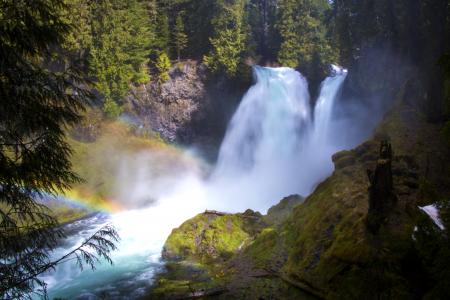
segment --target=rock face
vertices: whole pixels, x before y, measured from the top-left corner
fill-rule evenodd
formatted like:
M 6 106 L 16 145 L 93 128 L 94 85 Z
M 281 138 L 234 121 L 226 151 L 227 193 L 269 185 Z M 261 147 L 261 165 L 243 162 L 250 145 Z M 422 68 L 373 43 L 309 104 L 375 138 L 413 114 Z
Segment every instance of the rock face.
M 127 100 L 130 106 L 130 111 L 135 112 L 138 118 L 147 126 L 160 133 L 162 137 L 169 141 L 190 140 L 193 134 L 193 127 L 198 123 L 204 120 L 211 109 L 211 101 L 206 91 L 204 80 L 204 69 L 194 61 L 187 61 L 185 62 L 180 62 L 170 70 L 170 78 L 167 82 L 160 84 L 156 82 L 151 82 L 145 85 L 139 86 L 132 91 Z
M 176 63 L 169 73 L 171 79 L 161 84 L 153 81 L 145 85 L 134 87 L 126 99 L 125 112 L 138 122 L 140 127 L 158 132 L 165 141 L 186 145 L 194 146 L 201 152 L 202 156 L 208 159 L 214 159 L 230 119 L 244 93 L 248 88 L 251 82 L 245 82 L 237 83 L 222 77 L 214 77 L 206 71 L 205 66 L 195 61 L 189 60 Z

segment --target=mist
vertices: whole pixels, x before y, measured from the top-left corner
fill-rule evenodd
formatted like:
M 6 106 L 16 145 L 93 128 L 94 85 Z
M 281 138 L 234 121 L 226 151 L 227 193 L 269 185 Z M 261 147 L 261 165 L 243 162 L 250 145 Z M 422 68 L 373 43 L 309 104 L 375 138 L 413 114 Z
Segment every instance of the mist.
M 330 75 L 322 82 L 319 95 L 313 108 L 311 104 L 307 79 L 298 72 L 289 68 L 271 68 L 255 66 L 254 71 L 254 84 L 243 97 L 240 104 L 231 120 L 220 148 L 216 166 L 207 166 L 203 160 L 188 150 L 181 152 L 180 159 L 161 165 L 162 155 L 145 152 L 137 155 L 123 157 L 117 172 L 116 198 L 132 207 L 157 206 L 164 202 L 188 202 L 191 207 L 197 207 L 193 213 L 199 213 L 205 209 L 214 209 L 229 212 L 240 212 L 249 208 L 264 213 L 273 205 L 286 196 L 293 194 L 308 196 L 318 184 L 332 173 L 335 168 L 330 157 L 336 152 L 354 147 L 369 137 L 382 115 L 382 110 L 373 107 L 362 101 L 345 101 L 342 97 L 342 89 L 348 73 L 346 69 L 336 66 L 330 66 Z M 177 204 L 170 213 L 177 214 Z M 178 195 L 180 188 L 183 192 Z
M 112 256 L 114 267 L 102 264 L 96 274 L 101 271 L 105 276 L 96 276 L 85 271 L 80 273 L 75 264 L 64 264 L 57 267 L 55 271 L 45 275 L 45 279 L 49 283 L 50 296 L 64 295 L 71 297 L 79 294 L 80 289 L 93 290 L 94 293 L 124 291 L 131 297 L 139 297 L 152 282 L 153 275 L 161 264 L 160 258 L 162 246 L 173 228 L 207 209 L 228 212 L 241 212 L 250 209 L 264 213 L 284 197 L 293 194 L 308 196 L 320 182 L 330 175 L 335 168 L 330 157 L 336 152 L 354 147 L 370 135 L 379 117 L 369 106 L 357 101 L 343 101 L 341 92 L 348 73 L 343 67 L 331 66 L 329 77 L 324 80 L 315 106 L 311 107 L 307 80 L 298 72 L 289 68 L 254 67 L 255 83 L 244 96 L 230 123 L 220 149 L 216 166 L 209 165 L 192 151 L 173 148 L 128 152 L 112 147 L 108 153 L 112 166 L 108 166 L 114 173 L 113 200 L 119 202 L 126 210 L 104 217 L 91 218 L 88 227 L 81 231 L 82 234 L 69 237 L 65 244 L 77 245 L 87 236 L 108 222 L 114 225 L 122 239 Z M 68 250 L 63 247 L 55 251 L 55 257 Z

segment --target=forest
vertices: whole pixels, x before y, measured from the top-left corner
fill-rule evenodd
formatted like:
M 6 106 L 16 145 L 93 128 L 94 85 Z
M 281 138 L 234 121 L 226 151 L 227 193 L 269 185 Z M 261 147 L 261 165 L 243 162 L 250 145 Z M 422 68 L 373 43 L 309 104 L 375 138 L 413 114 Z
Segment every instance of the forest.
M 446 0 L 0 0 L 0 299 L 307 299 L 446 299 L 450 293 L 450 163 L 447 158 L 450 153 L 450 2 Z
M 445 1 L 369 1 L 296 1 L 292 0 L 230 1 L 193 1 L 183 0 L 151 1 L 96 1 L 67 1 L 66 12 L 62 11 L 60 16 L 75 29 L 67 36 L 63 46 L 73 59 L 86 59 L 85 71 L 95 79 L 96 87 L 104 96 L 107 110 L 117 114 L 122 99 L 129 89 L 129 84 L 141 84 L 151 80 L 166 81 L 171 66 L 181 59 L 193 59 L 204 63 L 212 74 L 220 74 L 230 79 L 237 78 L 249 80 L 247 64 L 282 65 L 298 69 L 309 78 L 311 84 L 315 89 L 325 76 L 329 64 L 333 62 L 350 66 L 354 65 L 371 51 L 386 49 L 408 61 L 419 62 L 424 70 L 434 69 L 436 76 L 443 71 L 436 67 L 439 56 L 445 61 L 446 37 L 448 33 L 448 7 Z

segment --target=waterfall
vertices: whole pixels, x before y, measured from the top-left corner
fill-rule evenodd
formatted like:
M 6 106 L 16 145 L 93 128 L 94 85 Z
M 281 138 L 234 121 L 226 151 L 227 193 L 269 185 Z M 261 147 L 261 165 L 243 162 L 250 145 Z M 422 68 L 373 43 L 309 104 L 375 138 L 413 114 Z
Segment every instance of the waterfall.
M 295 193 L 307 196 L 321 180 L 328 176 L 334 170 L 330 155 L 343 148 L 342 143 L 337 146 L 332 137 L 343 135 L 335 130 L 334 110 L 340 89 L 345 79 L 346 71 L 337 67 L 331 76 L 322 83 L 320 94 L 315 107 L 311 108 L 307 80 L 298 72 L 289 68 L 269 68 L 255 66 L 254 71 L 255 83 L 245 95 L 231 121 L 220 149 L 217 164 L 209 179 L 205 180 L 194 168 L 185 171 L 175 170 L 157 178 L 149 175 L 162 170 L 152 170 L 152 164 L 140 158 L 136 164 L 126 158 L 117 177 L 118 196 L 130 201 L 134 199 L 140 203 L 149 203 L 145 199 L 156 199 L 150 206 L 138 210 L 126 211 L 110 215 L 98 215 L 75 222 L 66 226 L 69 232 L 68 237 L 54 253 L 55 259 L 78 245 L 105 223 L 110 222 L 117 228 L 121 239 L 118 251 L 113 254 L 114 267 L 103 263 L 94 273 L 87 269 L 80 273 L 74 261 L 58 265 L 56 269 L 40 277 L 49 283 L 50 296 L 78 299 L 95 299 L 100 294 L 110 299 L 137 298 L 143 296 L 151 284 L 154 274 L 162 265 L 159 260 L 163 244 L 172 229 L 178 226 L 187 219 L 207 209 L 214 209 L 232 212 L 241 212 L 248 208 L 265 213 L 270 206 L 276 204 L 282 197 Z
M 339 91 L 345 79 L 347 71 L 336 66 L 332 66 L 332 74 L 322 84 L 312 120 L 307 81 L 300 73 L 290 68 L 271 68 L 255 66 L 254 73 L 256 82 L 245 95 L 231 121 L 220 149 L 217 165 L 212 178 L 212 185 L 216 190 L 215 199 L 220 199 L 218 205 L 224 208 L 230 207 L 237 211 L 250 207 L 265 212 L 275 201 L 287 195 L 297 193 L 307 196 L 319 181 L 331 173 L 333 166 L 330 158 L 333 153 L 339 150 L 332 142 L 330 129 L 333 125 L 333 107 Z
M 308 86 L 304 77 L 299 73 L 289 68 L 266 68 L 255 66 L 254 71 L 257 83 L 247 92 L 232 119 L 220 149 L 215 177 L 249 171 L 264 165 L 268 162 L 274 164 L 287 157 L 294 155 L 299 146 L 301 129 L 308 126 L 310 122 L 310 115 Z
M 314 111 L 314 131 L 313 136 L 317 143 L 329 143 L 331 134 L 330 129 L 333 113 L 333 109 L 337 95 L 347 75 L 347 70 L 338 68 L 340 67 L 332 65 L 332 76 L 326 78 L 321 84 L 320 94 L 319 94 Z

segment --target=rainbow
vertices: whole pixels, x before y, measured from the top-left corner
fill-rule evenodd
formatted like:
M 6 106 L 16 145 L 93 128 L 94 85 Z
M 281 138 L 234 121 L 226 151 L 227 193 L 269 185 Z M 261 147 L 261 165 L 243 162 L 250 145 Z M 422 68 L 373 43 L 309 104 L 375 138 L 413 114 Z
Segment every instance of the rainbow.
M 56 197 L 58 203 L 64 204 L 70 207 L 92 211 L 98 211 L 108 213 L 113 213 L 118 212 L 124 209 L 118 202 L 111 198 L 107 198 L 89 194 L 81 194 L 77 189 L 73 189 L 68 191 L 63 194 Z

